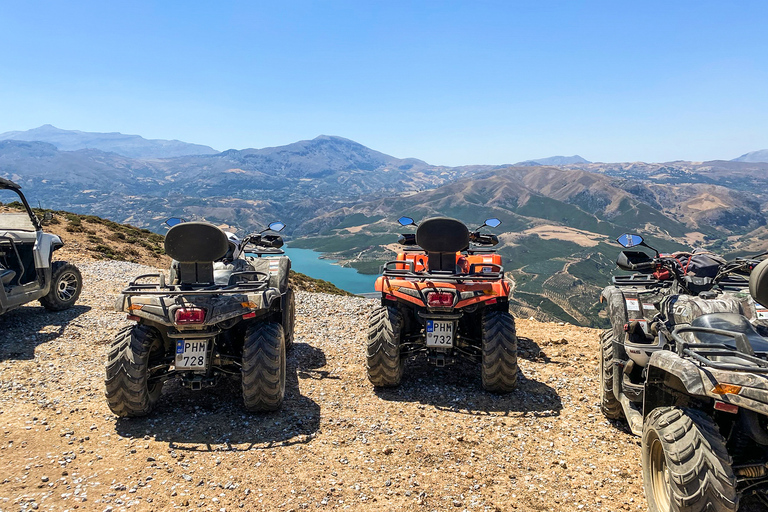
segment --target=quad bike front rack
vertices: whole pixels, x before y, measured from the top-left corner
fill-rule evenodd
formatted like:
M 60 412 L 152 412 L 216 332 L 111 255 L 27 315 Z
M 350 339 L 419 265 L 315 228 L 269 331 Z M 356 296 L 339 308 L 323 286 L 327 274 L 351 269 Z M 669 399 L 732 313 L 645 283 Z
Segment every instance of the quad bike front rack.
M 768 374 L 768 354 L 762 352 L 763 357 L 757 357 L 747 337 L 744 333 L 706 327 L 685 326 L 677 326 L 671 334 L 676 343 L 678 355 L 687 355 L 703 365 L 719 370 L 736 371 L 742 371 L 755 373 Z M 680 334 L 698 332 L 734 338 L 736 349 L 723 343 L 692 343 L 684 339 Z M 744 360 L 744 363 L 725 363 L 718 361 L 713 361 L 711 357 L 729 357 Z

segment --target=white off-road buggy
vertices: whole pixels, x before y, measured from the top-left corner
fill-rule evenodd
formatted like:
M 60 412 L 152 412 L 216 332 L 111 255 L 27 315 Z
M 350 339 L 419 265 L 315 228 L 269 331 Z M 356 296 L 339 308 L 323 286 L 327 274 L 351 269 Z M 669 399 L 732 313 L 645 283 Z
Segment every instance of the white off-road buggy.
M 70 263 L 52 260 L 53 252 L 64 245 L 60 237 L 44 232 L 41 221 L 33 212 L 18 185 L 6 179 L 0 178 L 0 201 L 7 203 L 19 199 L 25 211 L 5 208 L 0 211 L 0 315 L 37 299 L 47 310 L 58 311 L 69 308 L 75 304 L 81 292 L 82 286 L 82 277 L 77 267 Z

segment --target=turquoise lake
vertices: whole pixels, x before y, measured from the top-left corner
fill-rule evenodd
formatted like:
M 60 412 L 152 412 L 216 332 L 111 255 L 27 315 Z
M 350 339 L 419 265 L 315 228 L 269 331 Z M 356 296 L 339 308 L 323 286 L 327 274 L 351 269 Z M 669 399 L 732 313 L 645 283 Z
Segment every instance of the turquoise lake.
M 321 253 L 306 249 L 283 247 L 286 253 L 291 259 L 291 267 L 294 271 L 302 273 L 311 277 L 328 281 L 332 283 L 339 288 L 354 294 L 370 293 L 374 292 L 374 283 L 377 276 L 358 273 L 354 268 L 342 267 L 336 264 L 334 260 L 320 259 Z

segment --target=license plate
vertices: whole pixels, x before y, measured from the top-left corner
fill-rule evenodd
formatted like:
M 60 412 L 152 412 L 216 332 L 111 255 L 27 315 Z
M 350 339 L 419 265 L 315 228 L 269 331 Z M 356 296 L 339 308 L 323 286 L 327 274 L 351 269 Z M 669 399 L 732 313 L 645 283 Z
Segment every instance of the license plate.
M 176 345 L 176 351 L 175 366 L 177 370 L 193 370 L 198 369 L 205 370 L 207 362 L 207 340 L 177 340 Z
M 428 320 L 426 322 L 426 345 L 429 347 L 452 347 L 453 343 L 454 327 L 454 321 Z

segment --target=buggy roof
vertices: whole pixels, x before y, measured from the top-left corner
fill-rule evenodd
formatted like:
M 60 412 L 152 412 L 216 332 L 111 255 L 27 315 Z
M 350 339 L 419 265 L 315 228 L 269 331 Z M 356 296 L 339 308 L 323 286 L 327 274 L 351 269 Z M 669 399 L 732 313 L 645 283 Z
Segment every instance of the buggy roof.
M 21 187 L 13 182 L 4 178 L 0 178 L 0 189 L 10 189 L 19 190 Z

